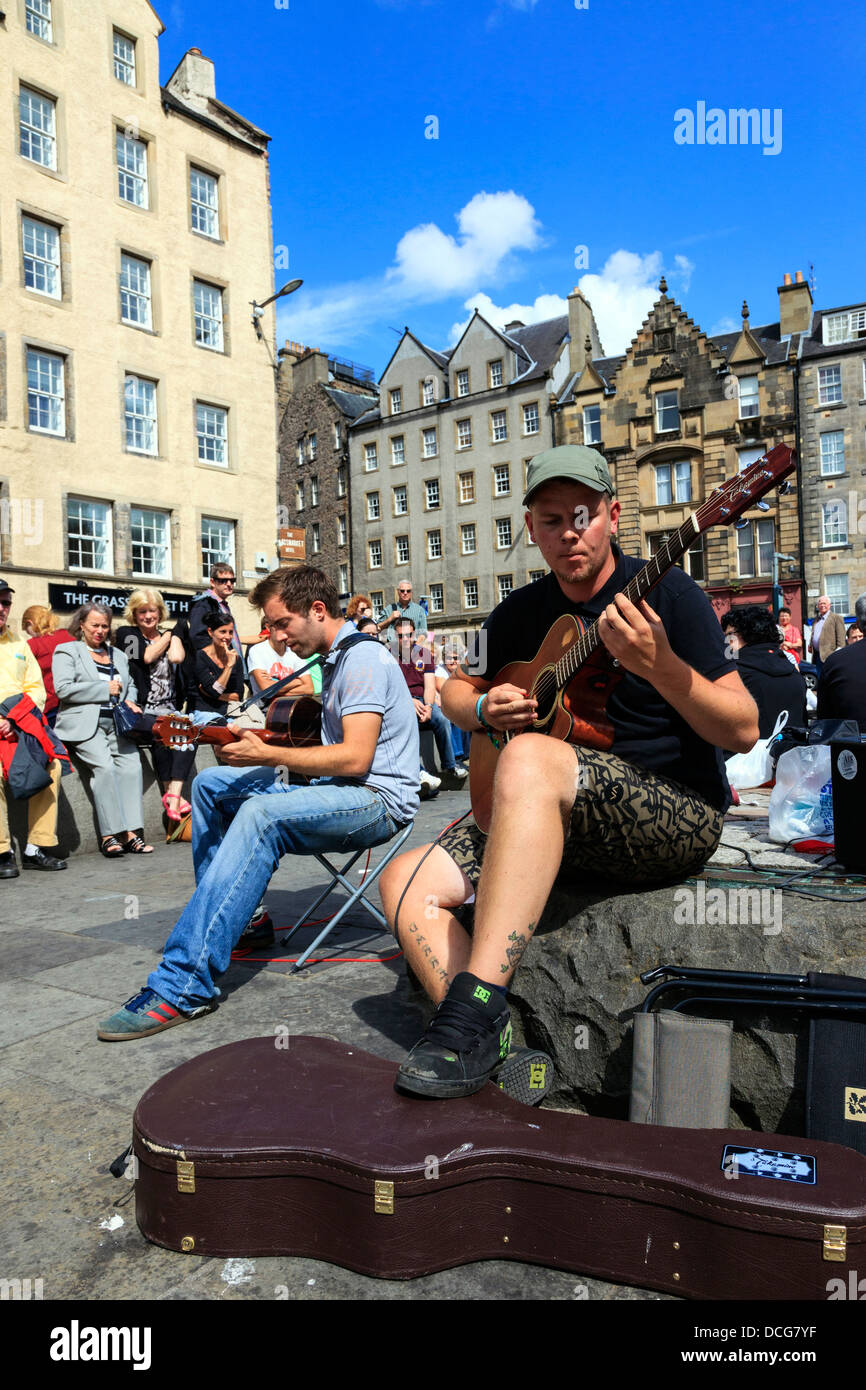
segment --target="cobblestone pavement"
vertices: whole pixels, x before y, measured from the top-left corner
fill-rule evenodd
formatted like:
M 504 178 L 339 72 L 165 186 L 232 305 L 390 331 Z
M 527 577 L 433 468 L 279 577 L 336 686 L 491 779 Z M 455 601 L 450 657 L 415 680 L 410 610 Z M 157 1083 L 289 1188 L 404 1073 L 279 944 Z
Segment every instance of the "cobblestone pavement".
M 661 1297 L 535 1266 L 489 1261 L 408 1282 L 378 1281 L 306 1258 L 204 1259 L 164 1251 L 143 1240 L 135 1224 L 131 1186 L 108 1175 L 108 1165 L 129 1142 L 133 1109 L 141 1093 L 160 1076 L 192 1056 L 239 1039 L 272 1034 L 279 1023 L 294 1033 L 325 1034 L 397 1061 L 417 1038 L 423 1018 L 408 988 L 402 960 L 314 967 L 292 977 L 288 964 L 233 964 L 222 981 L 226 999 L 214 1015 L 135 1044 L 109 1045 L 96 1040 L 95 1024 L 143 985 L 193 884 L 189 847 L 158 845 L 153 857 L 108 861 L 98 855 L 75 856 L 60 877 L 28 874 L 0 883 L 2 972 L 0 997 L 0 1112 L 6 1157 L 2 1167 L 3 1224 L 0 1273 L 4 1278 L 42 1278 L 45 1299 L 264 1300 L 287 1296 L 291 1299 L 397 1299 L 654 1300 Z M 313 860 L 284 860 L 269 889 L 268 904 L 279 926 L 295 920 L 323 875 Z M 412 843 L 423 843 L 468 808 L 468 794 L 454 791 L 422 804 Z M 394 942 L 384 934 L 370 942 L 370 919 L 361 912 L 340 938 L 340 949 L 351 955 L 363 954 L 394 955 Z M 745 821 L 724 838 L 755 840 Z

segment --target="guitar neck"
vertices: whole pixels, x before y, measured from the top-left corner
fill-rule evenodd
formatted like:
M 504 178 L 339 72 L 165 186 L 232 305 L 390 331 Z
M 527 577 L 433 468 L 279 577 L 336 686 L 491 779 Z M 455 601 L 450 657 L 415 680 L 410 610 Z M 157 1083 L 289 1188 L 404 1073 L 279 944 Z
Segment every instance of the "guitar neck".
M 231 729 L 224 726 L 204 725 L 196 729 L 197 741 L 221 746 L 238 741 L 239 735 Z M 284 743 L 286 738 L 265 728 L 245 728 L 243 732 L 252 734 L 267 744 Z
M 679 560 L 694 543 L 701 529 L 693 512 L 638 573 L 634 575 L 622 591 L 625 597 L 635 605 L 644 598 L 667 571 Z M 581 635 L 556 663 L 554 669 L 558 689 L 563 689 L 601 643 L 597 618 Z

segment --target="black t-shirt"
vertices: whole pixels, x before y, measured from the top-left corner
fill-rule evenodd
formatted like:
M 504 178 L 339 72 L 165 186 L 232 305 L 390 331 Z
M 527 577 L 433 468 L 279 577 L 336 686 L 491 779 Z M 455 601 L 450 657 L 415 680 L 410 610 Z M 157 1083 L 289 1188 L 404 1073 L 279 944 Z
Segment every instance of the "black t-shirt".
M 779 645 L 752 644 L 740 648 L 736 655 L 738 670 L 742 680 L 757 705 L 759 718 L 759 734 L 762 739 L 770 738 L 781 711 L 787 711 L 789 725 L 799 727 L 806 727 L 806 681 L 796 666 L 782 654 Z
M 858 720 L 862 731 L 866 732 L 866 637 L 850 646 L 832 653 L 823 664 L 817 688 L 818 717 L 854 718 Z
M 197 683 L 191 693 L 189 708 L 196 711 L 207 711 L 227 714 L 227 702 L 219 697 L 219 692 L 214 692 L 213 685 L 218 681 L 223 687 L 223 693 L 228 694 L 238 701 L 243 699 L 244 687 L 243 677 L 239 661 L 235 663 L 229 676 L 202 650 L 196 653 L 195 670 Z
M 717 809 L 723 812 L 732 804 L 721 751 L 702 740 L 645 679 L 626 672 L 607 698 L 606 714 L 614 729 L 613 755 L 691 788 Z M 465 667 L 469 674 L 490 681 L 510 662 L 532 660 L 550 627 L 562 614 L 575 614 L 589 625 L 647 562 L 624 554 L 612 543 L 616 569 L 606 585 L 588 601 L 575 604 L 564 594 L 553 572 L 511 594 L 491 613 L 470 652 Z M 721 628 L 708 599 L 691 578 L 674 565 L 648 594 L 648 603 L 660 617 L 674 653 L 711 682 L 735 669 L 728 657 Z

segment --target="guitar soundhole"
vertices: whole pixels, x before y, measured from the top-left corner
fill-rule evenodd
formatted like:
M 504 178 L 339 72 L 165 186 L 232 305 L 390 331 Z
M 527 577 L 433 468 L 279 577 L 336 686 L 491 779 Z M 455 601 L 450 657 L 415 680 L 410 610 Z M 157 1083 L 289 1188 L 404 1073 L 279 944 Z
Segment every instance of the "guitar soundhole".
M 557 689 L 553 671 L 549 667 L 540 673 L 532 689 L 532 696 L 539 702 L 533 726 L 537 728 L 545 726 L 553 717 L 555 710 L 557 695 Z

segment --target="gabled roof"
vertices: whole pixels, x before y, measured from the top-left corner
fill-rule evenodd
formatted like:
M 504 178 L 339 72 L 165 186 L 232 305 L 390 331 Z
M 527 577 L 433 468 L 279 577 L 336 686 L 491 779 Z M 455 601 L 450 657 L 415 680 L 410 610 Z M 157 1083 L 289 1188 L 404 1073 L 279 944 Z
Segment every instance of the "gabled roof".
M 406 327 L 379 378 L 380 383 L 383 379 L 404 342 L 408 338 L 430 359 L 439 370 L 444 370 L 447 362 L 447 357 L 441 353 L 429 348 Z
M 326 393 L 343 415 L 354 421 L 372 408 L 376 403 L 376 398 L 370 395 L 340 390 L 327 384 L 324 388 Z
M 601 381 L 607 394 L 614 389 L 613 378 L 619 368 L 625 360 L 625 354 L 616 357 L 595 359 L 587 365 Z M 565 405 L 573 402 L 575 389 L 583 374 L 574 372 L 567 382 L 556 402 L 560 405 Z
M 779 322 L 758 327 L 750 327 L 749 332 L 756 341 L 769 365 L 778 365 L 787 359 L 789 348 L 789 337 L 782 338 Z M 724 354 L 725 358 L 729 358 L 741 337 L 741 329 L 733 332 L 711 336 L 708 340 Z M 800 335 L 791 335 L 795 338 Z
M 563 343 L 568 335 L 568 314 L 512 330 L 507 336 L 521 346 L 528 356 L 533 366 L 526 376 L 527 380 L 540 376 L 546 376 L 556 360 Z

